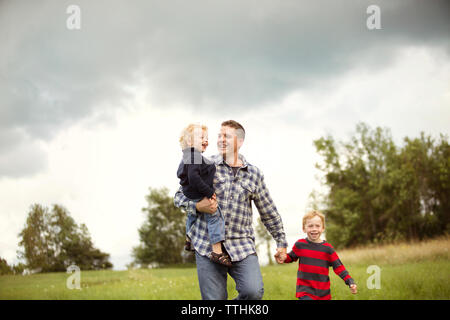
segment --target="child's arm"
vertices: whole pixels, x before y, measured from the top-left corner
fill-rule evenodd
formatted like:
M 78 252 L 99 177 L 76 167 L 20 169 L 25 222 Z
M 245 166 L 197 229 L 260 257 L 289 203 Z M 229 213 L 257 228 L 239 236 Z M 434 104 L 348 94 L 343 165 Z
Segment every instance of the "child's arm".
M 212 197 L 214 193 L 214 189 L 203 181 L 203 180 L 200 176 L 200 172 L 201 164 L 188 164 L 188 173 L 189 185 L 192 186 L 196 186 L 198 192 L 205 196 L 205 197 L 210 198 Z
M 353 294 L 357 293 L 357 287 L 355 281 L 351 277 L 339 258 L 333 247 L 332 249 L 331 260 L 330 262 L 334 272 L 345 281 L 346 285 L 347 285 L 351 288 L 350 289 Z
M 297 246 L 297 242 L 295 243 L 291 251 L 285 255 L 284 263 L 290 263 L 298 260 L 299 258 L 299 250 Z
M 290 263 L 295 261 L 297 259 L 293 259 L 291 255 L 293 254 L 292 251 L 288 253 L 284 256 L 284 260 L 282 256 L 281 260 L 284 262 L 282 263 Z

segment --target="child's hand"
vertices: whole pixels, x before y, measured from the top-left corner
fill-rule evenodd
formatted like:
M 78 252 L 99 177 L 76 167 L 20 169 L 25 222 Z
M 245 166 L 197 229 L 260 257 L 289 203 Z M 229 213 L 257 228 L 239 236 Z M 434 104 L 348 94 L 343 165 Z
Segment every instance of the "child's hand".
M 275 255 L 274 256 L 276 260 L 277 263 L 282 264 L 287 259 L 286 248 L 277 248 L 277 251 Z
M 357 292 L 357 285 L 355 284 L 351 284 L 350 286 L 350 290 L 352 294 L 356 294 Z
M 211 198 L 211 199 L 216 200 L 216 194 L 214 193 Z

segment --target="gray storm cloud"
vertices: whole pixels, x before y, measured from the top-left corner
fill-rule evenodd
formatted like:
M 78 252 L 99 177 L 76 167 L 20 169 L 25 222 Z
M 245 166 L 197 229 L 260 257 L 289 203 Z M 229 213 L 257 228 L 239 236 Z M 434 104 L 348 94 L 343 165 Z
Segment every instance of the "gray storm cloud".
M 294 90 L 305 89 L 338 76 L 356 65 L 365 65 L 369 68 L 387 68 L 399 47 L 417 45 L 443 48 L 449 53 L 449 1 L 360 1 L 356 2 L 314 1 L 76 1 L 81 10 L 81 30 L 66 29 L 67 9 L 72 1 L 49 1 L 0 1 L 0 110 L 0 176 L 27 175 L 45 168 L 45 156 L 35 141 L 52 139 L 60 130 L 92 115 L 106 113 L 122 107 L 129 94 L 124 87 L 139 84 L 148 88 L 152 107 L 166 107 L 174 103 L 180 103 L 203 111 L 212 109 L 250 110 L 280 99 Z M 374 3 L 381 8 L 382 30 L 369 31 L 366 26 L 366 7 Z M 15 156 L 24 154 L 26 144 L 39 161 L 25 169 L 26 163 L 13 161 Z

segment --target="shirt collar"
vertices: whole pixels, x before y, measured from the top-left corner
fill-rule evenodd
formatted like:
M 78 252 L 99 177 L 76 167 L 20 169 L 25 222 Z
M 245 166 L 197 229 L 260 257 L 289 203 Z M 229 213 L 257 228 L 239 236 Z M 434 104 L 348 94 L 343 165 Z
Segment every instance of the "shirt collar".
M 216 165 L 224 165 L 229 166 L 224 160 L 222 155 L 220 154 L 218 154 L 212 157 Z M 241 168 L 247 170 L 248 165 L 249 165 L 247 161 L 243 155 L 242 154 L 238 154 L 238 158 L 242 161 L 243 165 Z

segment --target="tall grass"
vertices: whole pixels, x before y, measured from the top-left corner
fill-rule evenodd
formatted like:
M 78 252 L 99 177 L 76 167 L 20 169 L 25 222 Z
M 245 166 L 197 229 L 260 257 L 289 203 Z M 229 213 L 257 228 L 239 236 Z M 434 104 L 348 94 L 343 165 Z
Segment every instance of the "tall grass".
M 338 253 L 342 261 L 346 261 L 347 263 L 382 264 L 402 264 L 414 262 L 442 260 L 440 259 L 450 260 L 450 236 L 445 236 L 425 241 L 401 242 L 393 244 L 365 246 L 366 247 L 348 249 L 339 251 Z

